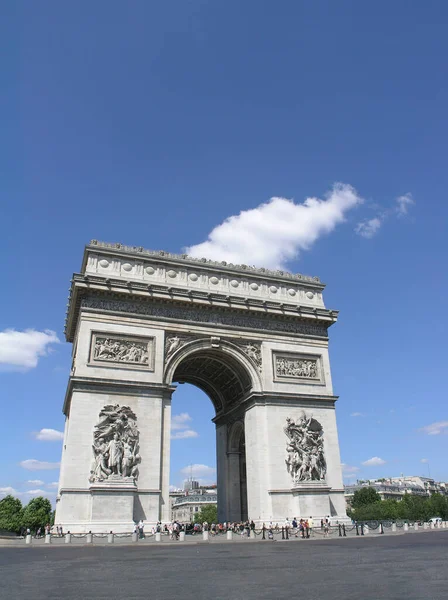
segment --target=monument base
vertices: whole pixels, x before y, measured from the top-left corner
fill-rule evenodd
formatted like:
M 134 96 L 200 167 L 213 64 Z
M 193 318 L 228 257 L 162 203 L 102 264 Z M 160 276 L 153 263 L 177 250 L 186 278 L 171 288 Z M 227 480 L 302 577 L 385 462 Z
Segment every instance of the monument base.
M 91 531 L 101 529 L 105 531 L 104 527 L 107 525 L 107 531 L 117 531 L 125 525 L 126 531 L 132 530 L 133 525 L 134 507 L 135 496 L 137 491 L 137 487 L 133 478 L 114 478 L 99 482 L 92 483 L 89 488 L 91 496 Z
M 291 489 L 277 490 L 270 490 L 269 493 L 271 498 L 273 515 L 270 521 L 280 524 L 287 519 L 291 520 L 295 517 L 296 519 L 312 517 L 315 522 L 328 518 L 332 523 L 339 522 L 337 523 L 351 522 L 344 511 L 335 512 L 331 497 L 334 493 L 331 487 L 324 481 L 296 481 Z

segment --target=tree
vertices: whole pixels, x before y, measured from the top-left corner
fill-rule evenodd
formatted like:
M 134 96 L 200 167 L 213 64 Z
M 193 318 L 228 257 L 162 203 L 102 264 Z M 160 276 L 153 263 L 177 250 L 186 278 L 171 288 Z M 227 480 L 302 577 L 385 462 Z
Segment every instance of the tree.
M 21 501 L 17 498 L 15 498 L 11 495 L 8 495 L 0 501 L 0 528 L 8 531 L 19 532 L 22 525 L 23 509 Z
M 364 487 L 354 492 L 353 498 L 352 505 L 354 509 L 356 509 L 368 505 L 381 501 L 381 498 L 378 492 L 372 487 Z
M 33 499 L 26 506 L 23 513 L 23 525 L 33 530 L 43 527 L 48 523 L 50 523 L 52 510 L 50 501 L 46 498 L 40 496 Z
M 197 513 L 195 513 L 194 520 L 195 523 L 201 523 L 206 522 L 210 524 L 213 523 L 217 523 L 218 519 L 217 512 L 217 504 L 207 504 Z

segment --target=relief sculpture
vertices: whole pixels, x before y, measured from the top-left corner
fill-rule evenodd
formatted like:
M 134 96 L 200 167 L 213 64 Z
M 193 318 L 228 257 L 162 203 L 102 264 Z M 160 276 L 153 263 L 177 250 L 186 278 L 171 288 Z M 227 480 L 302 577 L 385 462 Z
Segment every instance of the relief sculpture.
M 295 483 L 324 480 L 327 468 L 323 448 L 323 429 L 320 423 L 312 417 L 307 417 L 304 411 L 296 424 L 293 419 L 286 418 L 287 424 L 284 429 L 285 433 L 289 439 L 287 446 L 287 456 L 286 461 L 287 470 Z
M 285 357 L 276 357 L 276 375 L 281 377 L 306 378 L 318 378 L 317 360 L 315 359 L 289 358 Z
M 136 416 L 128 406 L 106 405 L 99 414 L 99 421 L 94 430 L 93 452 L 94 456 L 90 472 L 89 482 L 93 483 L 108 480 L 136 480 L 138 476 L 138 466 L 140 462 L 139 449 L 139 433 L 136 422 Z
M 93 359 L 99 361 L 104 361 L 119 362 L 131 364 L 148 365 L 149 361 L 148 345 L 148 341 L 137 341 L 101 336 L 97 336 L 95 340 L 93 355 Z

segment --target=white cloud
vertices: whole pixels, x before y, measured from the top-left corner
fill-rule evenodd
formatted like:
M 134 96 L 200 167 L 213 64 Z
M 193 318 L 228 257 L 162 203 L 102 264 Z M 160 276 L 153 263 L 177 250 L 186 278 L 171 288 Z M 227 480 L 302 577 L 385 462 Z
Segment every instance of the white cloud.
M 367 220 L 362 221 L 357 224 L 355 228 L 355 232 L 359 235 L 365 238 L 369 239 L 373 237 L 379 230 L 382 224 L 382 220 L 378 217 L 374 217 L 374 218 Z
M 173 440 L 180 439 L 195 438 L 199 435 L 195 430 L 187 429 L 188 430 L 179 431 L 171 435 L 171 439 Z
M 423 458 L 419 461 L 424 464 L 429 463 L 429 460 L 427 458 Z
M 58 469 L 60 466 L 60 462 L 51 462 L 41 461 L 34 459 L 27 459 L 19 463 L 21 467 L 27 470 L 33 471 Z
M 354 412 L 349 415 L 352 417 L 360 417 L 364 416 L 364 414 L 360 412 Z
M 28 480 L 26 483 L 34 485 L 39 486 L 44 484 L 44 481 L 37 479 L 35 480 Z
M 0 487 L 0 497 L 4 497 L 9 495 L 16 496 L 18 495 L 17 491 L 12 487 L 8 486 L 6 487 Z
M 359 467 L 353 466 L 348 465 L 344 463 L 341 464 L 344 478 L 354 478 L 359 471 Z
M 196 480 L 203 481 L 201 480 L 206 480 L 209 482 L 213 481 L 216 476 L 216 468 L 212 467 L 202 464 L 194 464 L 185 467 L 180 470 L 181 474 L 188 477 L 192 476 Z
M 396 211 L 399 216 L 403 216 L 407 215 L 410 207 L 415 204 L 415 200 L 413 198 L 411 193 L 407 193 L 403 195 L 396 198 L 396 204 L 397 202 Z
M 442 433 L 448 433 L 447 428 L 448 430 L 448 421 L 442 421 L 440 422 L 436 422 L 421 428 L 420 431 L 429 435 L 438 435 Z
M 367 460 L 363 462 L 362 463 L 363 466 L 380 466 L 385 464 L 387 462 L 386 461 L 378 457 L 371 457 L 373 458 Z
M 187 413 L 180 413 L 182 414 L 172 416 L 171 423 L 171 430 L 177 430 L 186 428 L 188 423 L 192 421 L 192 417 Z
M 48 488 L 58 488 L 59 484 L 59 482 L 55 481 L 57 482 L 53 482 L 46 484 L 47 489 Z
M 38 331 L 30 329 L 23 331 L 17 331 L 13 329 L 8 329 L 0 332 L 0 365 L 7 365 L 16 368 L 27 369 L 37 367 L 39 357 L 44 356 L 48 354 L 50 345 L 60 342 L 55 332 L 50 330 Z
M 345 184 L 335 184 L 324 200 L 317 198 L 308 198 L 301 204 L 297 204 L 292 200 L 279 197 L 275 197 L 253 209 L 243 211 L 228 218 L 212 230 L 205 242 L 186 248 L 186 252 L 193 257 L 224 261 L 236 264 L 245 263 L 270 268 L 282 268 L 286 262 L 297 257 L 301 251 L 308 250 L 319 237 L 330 232 L 340 223 L 344 222 L 346 213 L 351 209 L 363 201 L 354 188 Z
M 178 415 L 174 415 L 171 420 L 171 440 L 181 439 L 185 439 L 198 437 L 199 434 L 194 430 L 190 428 L 189 424 L 192 420 L 192 417 L 187 413 L 181 413 Z
M 19 491 L 10 486 L 0 488 L 0 498 L 10 495 L 19 498 L 24 498 L 26 502 L 31 497 L 41 496 L 48 497 L 54 500 L 55 492 L 50 491 L 39 488 L 27 490 L 28 491 Z M 43 482 L 36 480 L 32 480 L 27 482 L 33 484 L 38 485 Z
M 43 428 L 38 432 L 34 432 L 34 436 L 37 440 L 44 441 L 58 441 L 63 440 L 64 433 L 57 430 L 49 428 Z

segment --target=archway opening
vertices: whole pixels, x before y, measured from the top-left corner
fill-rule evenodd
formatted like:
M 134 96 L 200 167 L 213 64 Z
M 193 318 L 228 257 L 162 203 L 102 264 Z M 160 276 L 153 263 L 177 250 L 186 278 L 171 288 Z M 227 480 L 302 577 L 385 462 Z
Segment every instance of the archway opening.
M 204 407 L 203 397 L 197 389 L 202 390 L 211 401 L 214 409 L 213 420 L 216 428 L 215 443 L 211 445 L 207 424 L 204 418 L 207 413 L 205 409 L 194 425 L 200 427 L 197 436 L 191 432 L 190 447 L 185 446 L 184 458 L 199 454 L 190 454 L 190 450 L 200 451 L 203 458 L 194 463 L 191 457 L 191 476 L 192 480 L 201 469 L 216 465 L 216 472 L 218 511 L 218 521 L 247 521 L 248 513 L 245 441 L 244 428 L 244 414 L 239 408 L 240 403 L 252 389 L 252 379 L 245 367 L 238 359 L 217 349 L 209 348 L 202 348 L 188 354 L 177 363 L 172 376 L 172 383 L 189 384 L 179 386 L 173 397 L 173 409 L 174 427 L 178 427 L 175 421 L 178 415 L 189 415 L 188 404 L 194 396 L 193 404 L 201 397 L 201 406 Z M 178 465 L 177 448 L 171 462 Z M 184 474 L 188 474 L 188 468 L 184 468 Z M 204 438 L 200 438 L 203 430 Z

